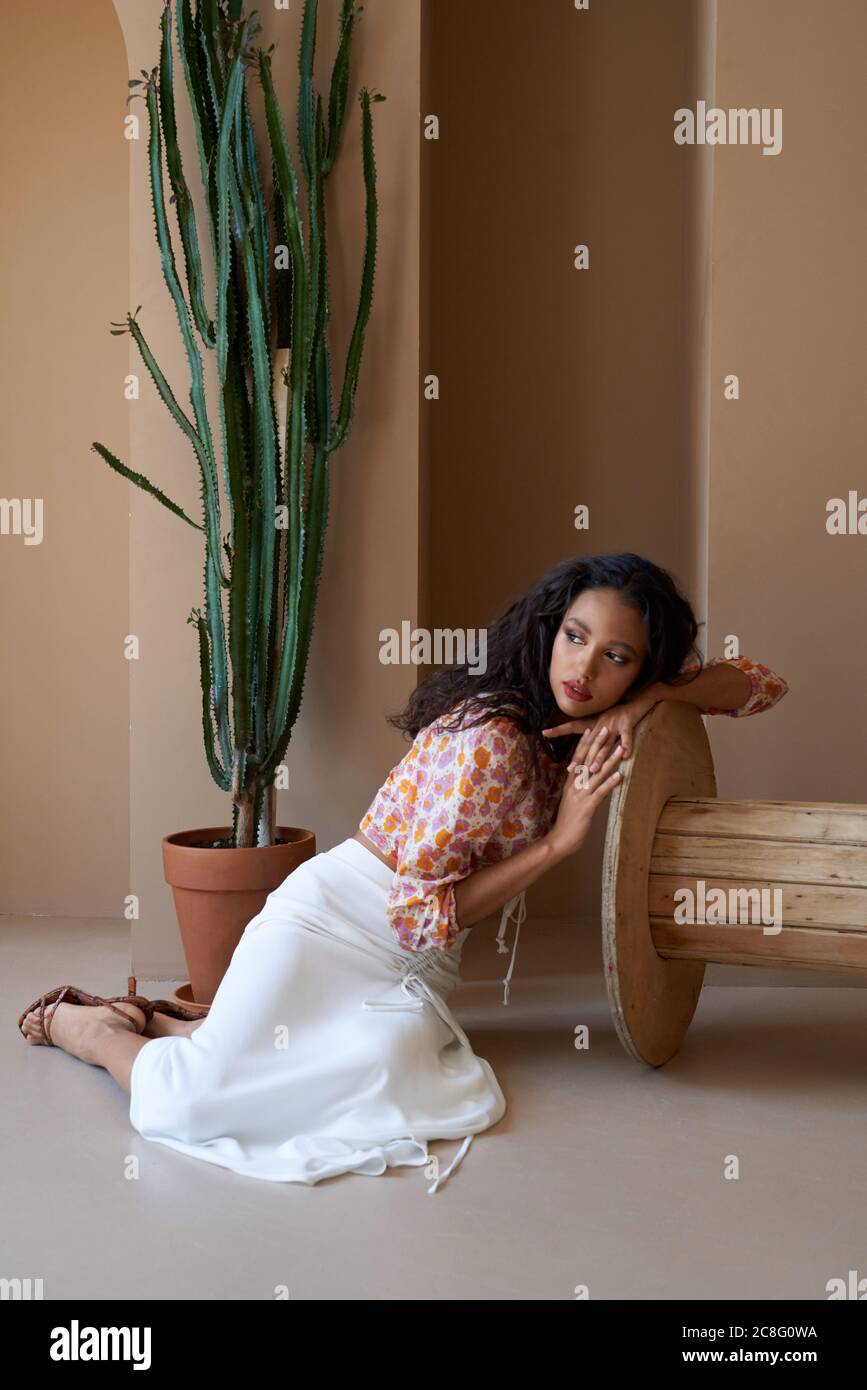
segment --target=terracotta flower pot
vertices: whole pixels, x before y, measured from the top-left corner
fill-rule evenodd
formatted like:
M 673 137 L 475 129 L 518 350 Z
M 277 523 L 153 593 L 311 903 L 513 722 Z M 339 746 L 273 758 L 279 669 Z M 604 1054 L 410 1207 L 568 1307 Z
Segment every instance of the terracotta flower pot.
M 165 879 L 172 889 L 194 1002 L 210 1005 L 247 924 L 261 911 L 270 892 L 279 886 L 294 869 L 316 853 L 314 832 L 304 828 L 277 826 L 274 838 L 287 842 L 247 849 L 202 847 L 231 837 L 230 827 L 194 829 L 169 835 L 162 840 Z
M 198 1011 L 202 1017 L 207 1016 L 211 1004 L 201 1004 L 194 1000 L 191 983 L 187 981 L 179 986 L 169 997 L 176 1003 L 188 1009 Z

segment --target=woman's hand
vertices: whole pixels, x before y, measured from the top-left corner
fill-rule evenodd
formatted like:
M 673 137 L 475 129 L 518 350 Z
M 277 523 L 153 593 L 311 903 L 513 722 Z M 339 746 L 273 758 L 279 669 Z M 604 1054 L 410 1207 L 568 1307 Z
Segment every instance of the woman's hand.
M 607 737 L 594 752 L 595 766 L 590 765 L 590 771 L 597 771 L 619 740 L 623 760 L 630 756 L 633 746 L 632 732 L 635 726 L 649 711 L 657 701 L 646 691 L 640 695 L 614 706 L 597 715 L 569 720 L 552 728 L 542 730 L 543 735 L 550 738 L 562 737 L 569 734 L 589 732 L 591 737 L 599 731 L 604 724 L 607 728 Z M 576 748 L 570 768 L 582 765 L 584 759 L 579 757 L 579 751 L 584 743 L 583 739 Z M 589 745 L 584 745 L 585 753 Z
M 610 732 L 603 724 L 595 734 L 590 730 L 585 731 L 576 749 L 576 762 L 569 767 L 579 766 L 577 773 L 567 775 L 555 820 L 546 837 L 559 859 L 577 851 L 586 837 L 593 815 L 601 802 L 620 781 L 622 775 L 615 768 L 622 759 L 622 750 L 618 745 L 607 760 L 600 762 L 602 748 Z M 595 774 L 588 771 L 589 766 L 596 764 L 600 770 Z

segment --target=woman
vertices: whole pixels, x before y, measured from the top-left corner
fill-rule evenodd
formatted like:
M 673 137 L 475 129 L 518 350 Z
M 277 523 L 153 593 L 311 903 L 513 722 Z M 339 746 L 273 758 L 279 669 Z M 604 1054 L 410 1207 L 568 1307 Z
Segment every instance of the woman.
M 28 1043 L 51 1043 L 110 1072 L 130 1096 L 130 1122 L 143 1137 L 254 1178 L 311 1183 L 349 1170 L 375 1176 L 390 1166 L 430 1164 L 433 1193 L 462 1158 L 474 1135 L 500 1121 L 507 1104 L 490 1064 L 477 1057 L 446 999 L 458 980 L 462 945 L 473 925 L 501 907 L 500 946 L 509 915 L 523 919 L 525 889 L 583 844 L 593 816 L 619 780 L 618 764 L 631 754 L 633 727 L 661 699 L 685 700 L 707 714 L 749 715 L 771 707 L 787 692 L 786 683 L 770 669 L 745 657 L 684 665 L 699 630 L 693 612 L 669 575 L 646 559 L 629 553 L 565 560 L 507 609 L 489 630 L 484 691 L 464 664 L 431 674 L 414 690 L 403 713 L 388 720 L 412 736 L 412 747 L 383 784 L 352 837 L 303 863 L 269 896 L 261 913 L 247 925 L 204 1021 L 187 1021 L 120 999 L 112 1007 L 38 1001 L 19 1020 Z M 430 1139 L 464 1140 L 445 1173 L 427 1150 Z

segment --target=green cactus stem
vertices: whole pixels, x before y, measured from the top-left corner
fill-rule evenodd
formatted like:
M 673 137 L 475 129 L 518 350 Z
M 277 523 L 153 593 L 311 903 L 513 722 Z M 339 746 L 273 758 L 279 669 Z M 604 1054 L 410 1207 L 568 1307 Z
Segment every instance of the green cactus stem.
M 204 535 L 204 604 L 186 619 L 197 631 L 205 756 L 215 783 L 232 797 L 232 846 L 271 845 L 275 831 L 275 775 L 286 754 L 300 708 L 311 643 L 328 519 L 330 457 L 350 434 L 374 282 L 378 217 L 371 105 L 386 98 L 365 88 L 359 92 L 365 225 L 359 297 L 335 415 L 328 339 L 329 303 L 325 186 L 338 158 L 347 109 L 352 38 L 362 7 L 343 0 L 326 110 L 314 78 L 318 0 L 304 0 L 298 68 L 297 138 L 306 190 L 306 225 L 299 203 L 298 183 L 272 76 L 271 51 L 253 45 L 262 28 L 256 10 L 247 15 L 244 0 L 173 0 L 162 11 L 159 67 L 129 83 L 146 105 L 149 126 L 148 167 L 155 232 L 164 280 L 175 311 L 190 374 L 189 412 L 181 405 L 146 340 L 135 311 L 111 331 L 131 336 L 159 397 L 190 445 L 198 468 L 202 513 L 201 523 L 101 444 L 91 446 L 110 467 Z M 195 150 L 185 159 L 178 140 L 173 36 L 192 114 Z M 204 352 L 214 353 L 221 469 L 218 465 L 205 382 Z M 246 85 L 254 79 L 261 83 L 265 117 L 261 161 Z M 206 225 L 203 236 L 185 170 L 198 167 Z M 207 304 L 202 248 L 210 248 L 215 289 L 213 307 Z M 181 281 L 167 208 L 173 207 L 184 265 Z M 278 270 L 275 252 L 286 247 L 289 267 Z M 166 202 L 163 157 L 172 193 Z M 262 164 L 272 184 L 263 184 Z

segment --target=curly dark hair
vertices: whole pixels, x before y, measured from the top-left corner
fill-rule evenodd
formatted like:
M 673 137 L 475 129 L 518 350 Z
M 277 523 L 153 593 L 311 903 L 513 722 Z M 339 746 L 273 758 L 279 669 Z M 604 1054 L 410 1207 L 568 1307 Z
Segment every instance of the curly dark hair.
M 554 761 L 567 762 L 574 752 L 579 736 L 552 740 L 542 737 L 541 730 L 557 723 L 561 713 L 550 687 L 548 675 L 554 639 L 573 600 L 586 588 L 611 588 L 643 617 L 647 654 L 638 677 L 622 698 L 631 698 L 656 681 L 684 684 L 698 676 L 704 662 L 695 644 L 699 626 L 691 606 L 669 573 L 641 555 L 627 552 L 565 559 L 514 602 L 487 629 L 487 668 L 482 679 L 471 673 L 467 662 L 431 672 L 416 686 L 401 714 L 387 716 L 387 721 L 414 739 L 421 730 L 438 721 L 443 731 L 472 728 L 497 716 L 513 720 L 530 739 L 536 756 L 541 748 Z M 689 656 L 696 658 L 700 670 L 676 680 Z M 479 717 L 467 722 L 467 709 L 479 710 Z M 456 716 L 451 726 L 443 721 L 453 710 Z

